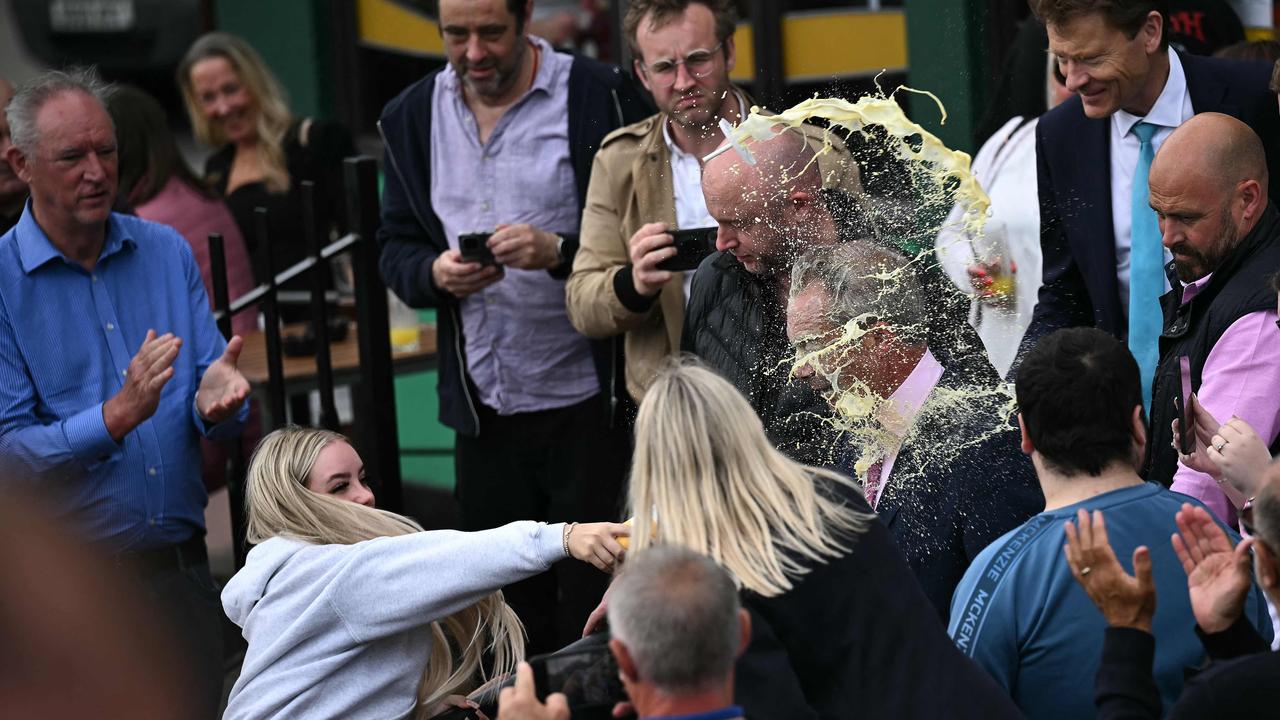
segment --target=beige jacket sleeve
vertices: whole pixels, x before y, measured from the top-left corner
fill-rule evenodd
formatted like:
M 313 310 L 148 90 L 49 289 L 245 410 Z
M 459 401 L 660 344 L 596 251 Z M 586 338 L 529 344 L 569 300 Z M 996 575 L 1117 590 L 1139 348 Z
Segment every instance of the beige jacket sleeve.
M 566 284 L 566 306 L 569 319 L 579 332 L 590 338 L 604 338 L 629 331 L 640 326 L 658 305 L 656 300 L 648 311 L 640 313 L 633 312 L 622 304 L 614 289 L 615 275 L 630 263 L 628 249 L 629 229 L 624 227 L 623 214 L 615 199 L 623 196 L 618 187 L 626 179 L 612 177 L 609 165 L 601 160 L 607 151 L 603 149 L 595 156 L 580 232 L 580 245 L 575 257 L 573 268 Z

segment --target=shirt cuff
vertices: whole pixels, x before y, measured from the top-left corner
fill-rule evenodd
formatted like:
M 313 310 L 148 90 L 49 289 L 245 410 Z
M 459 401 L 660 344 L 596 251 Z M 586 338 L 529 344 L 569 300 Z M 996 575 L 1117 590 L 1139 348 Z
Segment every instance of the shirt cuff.
M 614 275 L 613 284 L 615 293 L 622 305 L 629 311 L 639 314 L 648 312 L 659 297 L 660 293 L 650 297 L 642 295 L 636 291 L 632 279 L 633 266 L 629 264 L 624 266 Z
M 1269 649 L 1264 639 L 1242 613 L 1228 629 L 1217 633 L 1207 633 L 1197 625 L 1195 631 L 1210 658 L 1217 660 L 1229 659 L 1249 654 L 1263 652 Z
M 248 416 L 249 404 L 252 398 L 246 398 L 234 415 L 220 423 L 213 423 L 203 418 L 198 409 L 197 403 L 194 396 L 191 403 L 193 421 L 199 433 L 204 437 L 210 440 L 220 440 L 237 435 L 241 432 Z
M 112 438 L 106 426 L 103 414 L 103 405 L 100 403 L 74 415 L 63 423 L 63 431 L 68 446 L 82 464 L 88 469 L 92 469 L 107 461 L 121 449 L 119 444 Z

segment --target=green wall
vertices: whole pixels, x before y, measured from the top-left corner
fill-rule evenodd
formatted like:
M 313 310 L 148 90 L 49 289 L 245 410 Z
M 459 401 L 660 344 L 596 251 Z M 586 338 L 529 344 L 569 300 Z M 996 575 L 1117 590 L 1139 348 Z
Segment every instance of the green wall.
M 908 84 L 914 88 L 931 91 L 942 101 L 948 113 L 946 125 L 940 124 L 937 110 L 930 99 L 912 96 L 910 102 L 911 118 L 938 136 L 949 147 L 975 153 L 971 138 L 986 104 L 986 53 L 983 31 L 984 0 L 905 0 L 909 65 Z
M 217 0 L 215 17 L 218 29 L 244 38 L 254 46 L 288 92 L 291 110 L 298 116 L 332 117 L 334 99 L 330 75 L 332 45 L 330 27 L 331 2 L 327 0 Z

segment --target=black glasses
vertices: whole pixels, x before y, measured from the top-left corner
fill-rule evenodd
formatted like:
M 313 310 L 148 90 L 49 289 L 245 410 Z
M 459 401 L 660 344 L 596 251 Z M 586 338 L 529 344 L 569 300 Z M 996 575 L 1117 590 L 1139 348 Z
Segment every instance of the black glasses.
M 693 51 L 684 58 L 679 60 L 659 60 L 650 65 L 639 65 L 650 81 L 664 88 L 674 85 L 678 74 L 678 66 L 682 64 L 693 78 L 704 78 L 713 70 L 716 53 L 720 51 L 723 46 L 722 42 L 710 49 Z

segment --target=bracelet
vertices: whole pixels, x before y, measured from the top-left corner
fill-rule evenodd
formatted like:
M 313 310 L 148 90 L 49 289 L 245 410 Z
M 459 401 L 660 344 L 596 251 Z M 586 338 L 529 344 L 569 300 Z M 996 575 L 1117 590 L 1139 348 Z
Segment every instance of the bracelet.
M 576 522 L 571 522 L 566 525 L 562 538 L 563 550 L 566 557 L 572 557 L 569 547 L 569 538 L 573 530 L 577 524 Z

